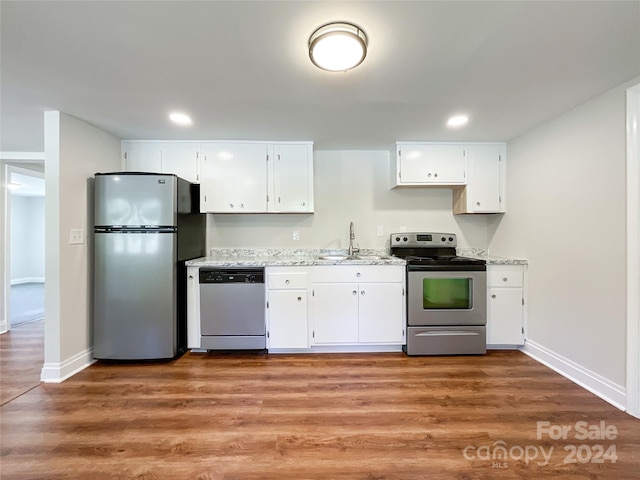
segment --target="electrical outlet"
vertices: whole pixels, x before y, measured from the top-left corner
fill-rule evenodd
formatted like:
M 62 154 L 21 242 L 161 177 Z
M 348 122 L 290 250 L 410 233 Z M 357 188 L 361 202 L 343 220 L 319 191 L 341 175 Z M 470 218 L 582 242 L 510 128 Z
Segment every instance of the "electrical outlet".
M 384 236 L 384 229 L 382 225 L 378 225 L 380 226 L 377 226 L 377 236 L 380 237 Z
M 292 234 L 292 238 L 294 241 L 298 241 L 300 237 L 300 233 L 299 230 L 295 229 L 297 230 L 293 230 Z
M 69 244 L 83 244 L 84 240 L 83 229 L 70 229 Z

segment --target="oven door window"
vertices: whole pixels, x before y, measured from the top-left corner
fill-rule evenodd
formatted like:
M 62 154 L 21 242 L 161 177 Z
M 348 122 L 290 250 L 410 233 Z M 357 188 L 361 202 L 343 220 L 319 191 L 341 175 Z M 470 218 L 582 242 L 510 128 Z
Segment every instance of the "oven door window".
M 423 309 L 427 310 L 442 309 L 458 309 L 463 310 L 472 308 L 472 279 L 468 278 L 422 278 L 423 286 Z

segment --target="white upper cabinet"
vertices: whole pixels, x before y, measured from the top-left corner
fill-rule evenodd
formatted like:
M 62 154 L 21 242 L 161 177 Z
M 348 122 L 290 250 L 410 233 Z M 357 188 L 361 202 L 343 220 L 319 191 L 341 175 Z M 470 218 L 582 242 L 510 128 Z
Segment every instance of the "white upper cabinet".
M 133 172 L 166 173 L 162 171 L 162 157 L 160 144 L 156 142 L 135 142 L 121 141 L 122 165 L 124 171 Z
M 201 144 L 201 212 L 230 213 L 253 213 L 266 212 L 267 206 L 267 156 L 268 144 L 257 142 L 206 142 Z
M 173 174 L 191 182 L 198 183 L 198 158 L 199 142 L 169 142 L 147 141 L 122 141 L 121 146 L 123 165 L 124 171 Z
M 469 213 L 501 213 L 505 211 L 504 185 L 506 156 L 506 143 L 484 143 L 482 144 L 469 144 L 465 147 L 466 153 L 468 174 L 467 179 L 467 186 L 454 190 L 454 213 L 458 214 Z
M 466 166 L 464 145 L 454 143 L 430 143 L 422 142 L 418 143 L 398 142 L 396 146 L 396 150 L 392 166 L 392 186 L 434 186 L 457 185 L 466 184 Z
M 314 208 L 313 201 L 313 147 L 310 142 L 301 143 L 273 144 L 273 152 L 271 165 L 273 169 L 269 179 L 273 179 L 273 192 L 270 192 L 268 210 L 272 212 L 287 212 L 292 213 L 296 212 L 307 213 L 313 212 Z
M 206 142 L 201 144 L 201 211 L 215 213 L 313 213 L 313 144 L 309 142 Z
M 193 183 L 199 183 L 198 166 L 199 143 L 189 142 L 161 142 L 162 167 L 163 173 L 172 173 L 180 177 Z

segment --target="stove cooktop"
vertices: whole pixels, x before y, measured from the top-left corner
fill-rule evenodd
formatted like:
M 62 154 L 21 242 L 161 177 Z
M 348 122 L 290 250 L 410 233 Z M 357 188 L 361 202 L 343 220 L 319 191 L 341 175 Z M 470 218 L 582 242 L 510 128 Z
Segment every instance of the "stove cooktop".
M 466 257 L 456 255 L 457 238 L 455 234 L 427 232 L 406 232 L 402 233 L 391 234 L 390 243 L 390 253 L 394 256 L 404 259 L 407 263 L 409 269 L 444 267 L 457 270 L 465 268 L 474 269 L 484 269 L 486 264 L 485 260 Z
M 395 255 L 404 259 L 408 265 L 484 265 L 486 264 L 485 260 L 459 256 L 421 256 L 411 255 L 403 257 L 399 255 Z

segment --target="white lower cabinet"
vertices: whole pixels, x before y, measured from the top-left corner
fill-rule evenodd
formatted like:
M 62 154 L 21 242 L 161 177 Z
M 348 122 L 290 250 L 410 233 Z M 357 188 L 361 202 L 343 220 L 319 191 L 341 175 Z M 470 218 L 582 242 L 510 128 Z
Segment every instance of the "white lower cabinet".
M 315 283 L 313 290 L 314 319 L 313 342 L 319 344 L 358 343 L 359 339 L 358 331 L 359 327 L 358 308 L 359 310 L 358 284 L 342 283 Z
M 312 344 L 317 345 L 372 344 L 404 344 L 405 322 L 405 269 L 401 266 L 319 266 L 314 268 L 313 275 L 314 279 L 312 297 L 313 309 Z
M 187 295 L 186 299 L 187 305 L 187 348 L 192 349 L 197 349 L 201 348 L 200 304 L 199 277 L 199 267 L 187 267 Z
M 525 296 L 524 289 L 525 267 L 521 265 L 487 265 L 488 295 L 487 301 L 488 305 L 487 332 L 487 342 L 489 346 L 511 345 L 516 346 L 524 344 Z
M 308 291 L 307 286 L 308 270 L 303 267 L 267 267 L 265 271 L 266 275 L 267 295 L 266 315 L 267 325 L 267 349 L 305 349 L 309 347 L 308 322 Z

